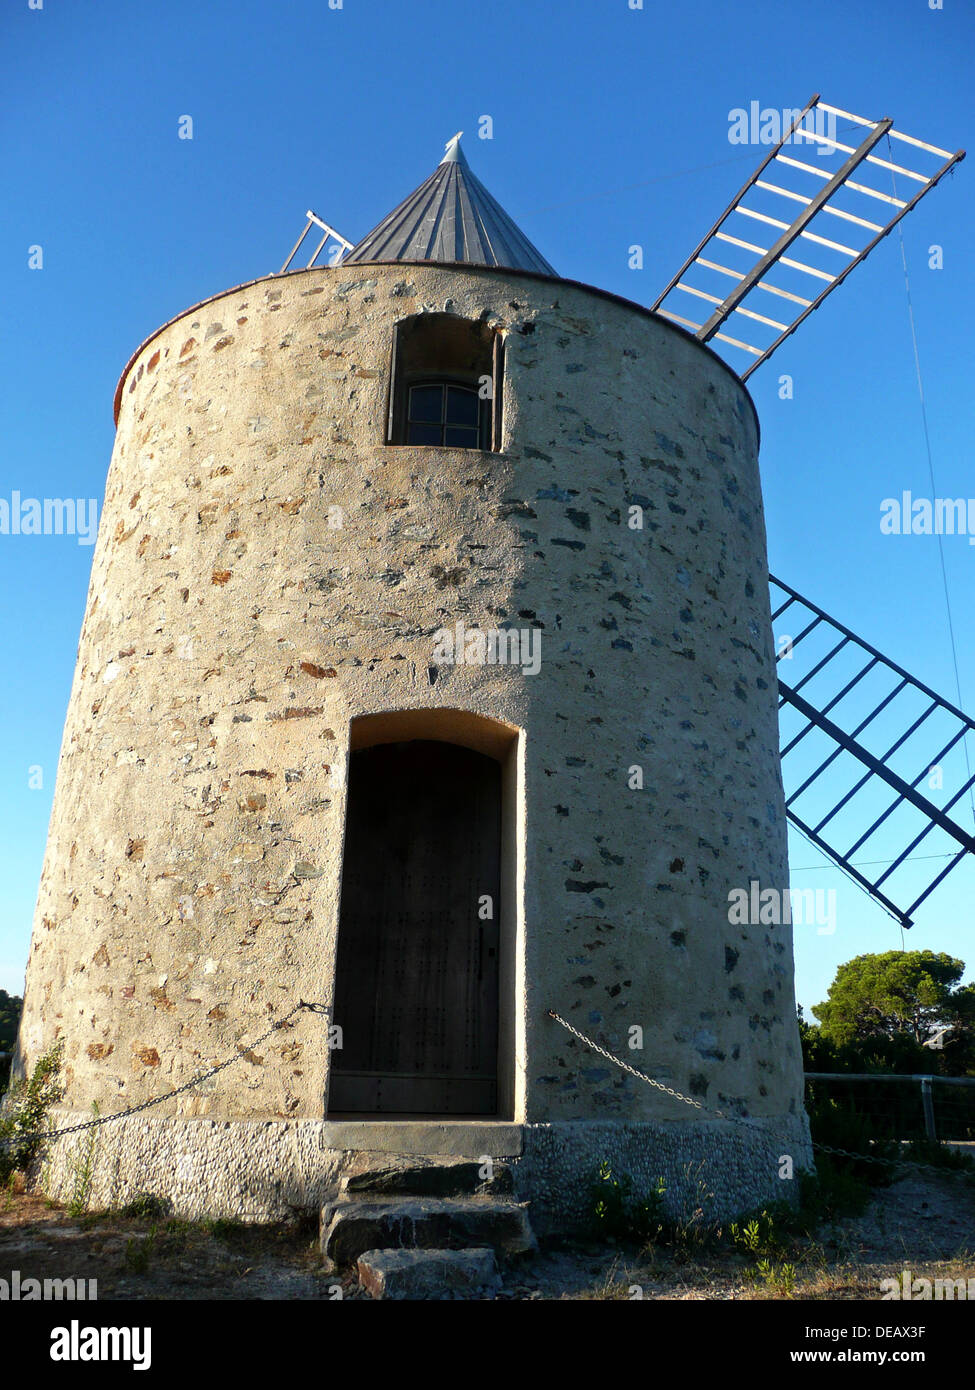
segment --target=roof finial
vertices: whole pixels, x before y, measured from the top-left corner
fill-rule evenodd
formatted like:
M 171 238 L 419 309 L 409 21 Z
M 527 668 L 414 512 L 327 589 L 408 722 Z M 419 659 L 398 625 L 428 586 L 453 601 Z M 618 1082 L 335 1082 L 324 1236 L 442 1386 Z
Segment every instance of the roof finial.
M 459 144 L 463 131 L 459 131 L 447 142 L 445 148 L 446 152 L 440 163 L 457 162 L 464 162 L 464 157 L 460 149 Z

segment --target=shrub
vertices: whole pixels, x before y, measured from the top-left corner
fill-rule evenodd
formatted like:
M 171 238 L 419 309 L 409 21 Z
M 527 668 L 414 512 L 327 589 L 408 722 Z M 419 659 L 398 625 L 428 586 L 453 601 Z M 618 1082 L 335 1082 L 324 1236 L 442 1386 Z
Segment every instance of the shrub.
M 632 1180 L 627 1173 L 615 1177 L 610 1162 L 602 1161 L 590 1189 L 590 1218 L 596 1234 L 600 1237 L 639 1242 L 653 1242 L 664 1228 L 664 1196 L 666 1189 L 663 1179 L 659 1176 L 649 1195 L 643 1198 L 634 1198 Z
M 807 1101 L 811 1138 L 816 1143 L 864 1155 L 864 1159 L 852 1158 L 841 1155 L 817 1155 L 817 1166 L 827 1159 L 831 1169 L 850 1172 L 870 1185 L 887 1186 L 892 1180 L 894 1168 L 888 1163 L 867 1160 L 900 1158 L 899 1145 L 880 1134 L 870 1117 L 846 1106 L 833 1097 L 824 1095 L 810 1084 Z
M 126 1204 L 120 1208 L 119 1215 L 127 1218 L 153 1220 L 162 1218 L 168 1215 L 172 1205 L 164 1199 L 148 1192 L 138 1193 Z
M 61 1061 L 61 1045 L 59 1041 L 38 1059 L 29 1078 L 17 1081 L 6 1094 L 3 1113 L 0 1117 L 0 1182 L 6 1183 L 14 1171 L 27 1169 L 43 1144 L 48 1110 L 61 1099 L 63 1093 L 59 1080 Z

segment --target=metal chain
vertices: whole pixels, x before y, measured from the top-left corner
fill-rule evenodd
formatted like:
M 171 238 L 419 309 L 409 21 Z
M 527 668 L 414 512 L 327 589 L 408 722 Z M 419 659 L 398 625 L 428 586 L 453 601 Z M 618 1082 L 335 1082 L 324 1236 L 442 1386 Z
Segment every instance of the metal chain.
M 742 1123 L 750 1123 L 746 1118 L 726 1114 L 722 1111 L 706 1107 L 698 1100 L 684 1095 L 673 1088 L 650 1077 L 619 1059 L 582 1033 L 554 1011 L 550 1009 L 547 1014 L 592 1049 L 619 1067 L 658 1090 L 669 1095 L 678 1100 L 695 1108 L 725 1119 L 736 1120 Z
M 235 1053 L 211 1068 L 196 1075 L 179 1087 L 121 1111 L 53 1131 L 39 1131 L 19 1134 L 5 1138 L 0 1137 L 0 1147 L 12 1147 L 35 1140 L 49 1141 L 83 1131 L 96 1128 L 107 1123 L 137 1114 L 187 1091 L 218 1073 L 243 1058 L 245 1052 L 251 1051 L 283 1027 L 301 1010 L 319 1014 L 328 1014 L 328 1007 L 322 1004 L 299 1001 L 288 1013 L 274 1023 L 245 1049 L 240 1049 Z
M 251 1051 L 286 1025 L 297 1013 L 304 1011 L 328 1015 L 328 1007 L 322 1004 L 299 1001 L 288 1013 L 274 1023 L 245 1049 L 241 1049 L 209 1069 L 196 1075 L 179 1087 L 121 1111 L 53 1131 L 28 1132 L 0 1139 L 0 1147 L 10 1147 L 35 1140 L 48 1141 L 99 1127 L 104 1124 L 140 1113 L 189 1090 L 242 1059 L 246 1051 Z M 548 1009 L 548 1015 L 587 1046 L 616 1066 L 661 1092 L 704 1113 L 739 1124 L 754 1125 L 754 1118 L 734 1115 L 704 1104 L 649 1076 L 618 1058 L 572 1025 L 554 1010 Z M 966 1174 L 904 1159 L 888 1159 L 814 1142 L 813 1147 L 819 1151 L 871 1163 L 913 1167 L 943 1175 L 962 1176 Z
M 738 1116 L 704 1105 L 696 1099 L 689 1097 L 643 1073 L 615 1056 L 586 1035 L 581 1032 L 550 1008 L 547 1014 L 591 1049 L 604 1057 L 618 1067 L 666 1094 L 705 1113 L 740 1124 L 751 1125 L 755 1123 L 754 1118 Z M 907 1159 L 888 1159 L 835 1147 L 812 1141 L 812 1147 L 822 1152 L 846 1157 L 869 1163 L 916 1168 L 943 1176 L 970 1176 L 966 1171 L 948 1169 Z

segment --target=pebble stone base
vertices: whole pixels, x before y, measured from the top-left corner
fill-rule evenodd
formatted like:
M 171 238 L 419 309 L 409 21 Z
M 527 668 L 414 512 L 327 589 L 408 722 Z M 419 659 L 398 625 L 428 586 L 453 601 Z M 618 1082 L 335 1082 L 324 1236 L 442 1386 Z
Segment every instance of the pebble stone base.
M 317 1210 L 333 1193 L 355 1153 L 323 1147 L 322 1120 L 234 1121 L 142 1115 L 53 1141 L 31 1174 L 31 1188 L 64 1202 L 74 1199 L 86 1169 L 92 1173 L 86 1202 L 91 1209 L 118 1208 L 147 1192 L 165 1201 L 174 1215 L 184 1219 L 223 1218 L 255 1223 L 281 1220 Z M 531 1203 L 531 1221 L 537 1233 L 573 1230 L 586 1218 L 589 1185 L 604 1160 L 616 1176 L 629 1175 L 636 1195 L 651 1191 L 660 1177 L 666 1185 L 665 1207 L 671 1216 L 689 1215 L 701 1204 L 712 1219 L 723 1220 L 766 1202 L 795 1197 L 799 1172 L 813 1165 L 806 1117 L 781 1116 L 738 1122 L 659 1123 L 607 1121 L 577 1121 L 524 1125 L 522 1155 L 502 1160 L 512 1168 L 517 1198 Z M 84 1122 L 91 1114 L 58 1110 L 50 1116 L 55 1127 Z
M 588 1209 L 588 1188 L 601 1162 L 608 1162 L 615 1177 L 630 1176 L 635 1196 L 648 1194 L 662 1177 L 665 1187 L 664 1208 L 671 1218 L 690 1217 L 700 1205 L 707 1219 L 723 1220 L 775 1200 L 795 1200 L 799 1173 L 814 1166 L 806 1116 L 786 1116 L 735 1122 L 667 1123 L 590 1121 L 526 1125 L 522 1158 L 513 1161 L 515 1188 L 521 1198 L 531 1200 L 531 1221 L 537 1233 L 568 1229 Z M 791 1170 L 792 1180 L 779 1176 Z

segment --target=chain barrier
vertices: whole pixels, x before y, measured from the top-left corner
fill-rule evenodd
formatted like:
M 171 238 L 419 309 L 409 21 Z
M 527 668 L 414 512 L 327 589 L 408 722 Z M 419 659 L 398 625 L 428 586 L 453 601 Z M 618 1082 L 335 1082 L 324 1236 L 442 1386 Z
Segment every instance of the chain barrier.
M 288 1013 L 274 1023 L 245 1049 L 241 1049 L 211 1068 L 196 1075 L 180 1087 L 108 1116 L 102 1116 L 53 1131 L 27 1132 L 0 1139 L 0 1147 L 11 1147 L 36 1140 L 46 1142 L 99 1127 L 105 1124 L 143 1112 L 163 1102 L 188 1091 L 242 1059 L 247 1051 L 251 1051 L 288 1024 L 301 1011 L 329 1015 L 327 1005 L 299 1001 Z M 576 1028 L 555 1011 L 549 1008 L 547 1015 L 591 1049 L 622 1070 L 676 1100 L 711 1116 L 747 1126 L 754 1126 L 754 1118 L 740 1116 L 705 1105 L 698 1099 L 687 1096 L 624 1062 Z M 859 1161 L 896 1167 L 911 1167 L 941 1175 L 966 1176 L 965 1173 L 907 1159 L 888 1159 L 814 1142 L 812 1147 L 821 1152 L 855 1159 Z
M 739 1116 L 707 1106 L 695 1098 L 689 1097 L 649 1076 L 621 1060 L 570 1024 L 554 1010 L 549 1009 L 546 1014 L 591 1049 L 618 1067 L 671 1097 L 710 1115 L 747 1126 L 756 1124 L 753 1118 Z M 920 1162 L 910 1159 L 889 1159 L 848 1150 L 812 1141 L 812 1147 L 821 1152 L 855 1159 L 859 1161 L 896 1167 L 907 1167 L 931 1172 L 943 1176 L 970 1176 L 965 1170 L 954 1170 Z
M 37 1140 L 46 1142 L 75 1133 L 97 1128 L 105 1124 L 137 1114 L 187 1091 L 207 1080 L 243 1058 L 246 1052 L 251 1052 L 279 1030 L 286 1026 L 295 1015 L 302 1011 L 328 1015 L 328 1007 L 322 1004 L 299 1001 L 290 1011 L 249 1044 L 211 1068 L 196 1075 L 182 1085 L 170 1091 L 118 1112 L 52 1131 L 28 1132 L 0 1139 L 0 1148 L 14 1147 Z
M 724 1119 L 735 1120 L 741 1123 L 751 1123 L 747 1119 L 704 1106 L 699 1100 L 687 1096 L 649 1076 L 619 1059 L 577 1029 L 554 1011 L 550 1009 L 547 1014 L 594 1051 L 601 1055 L 621 1069 L 631 1074 L 658 1090 L 692 1107 Z

